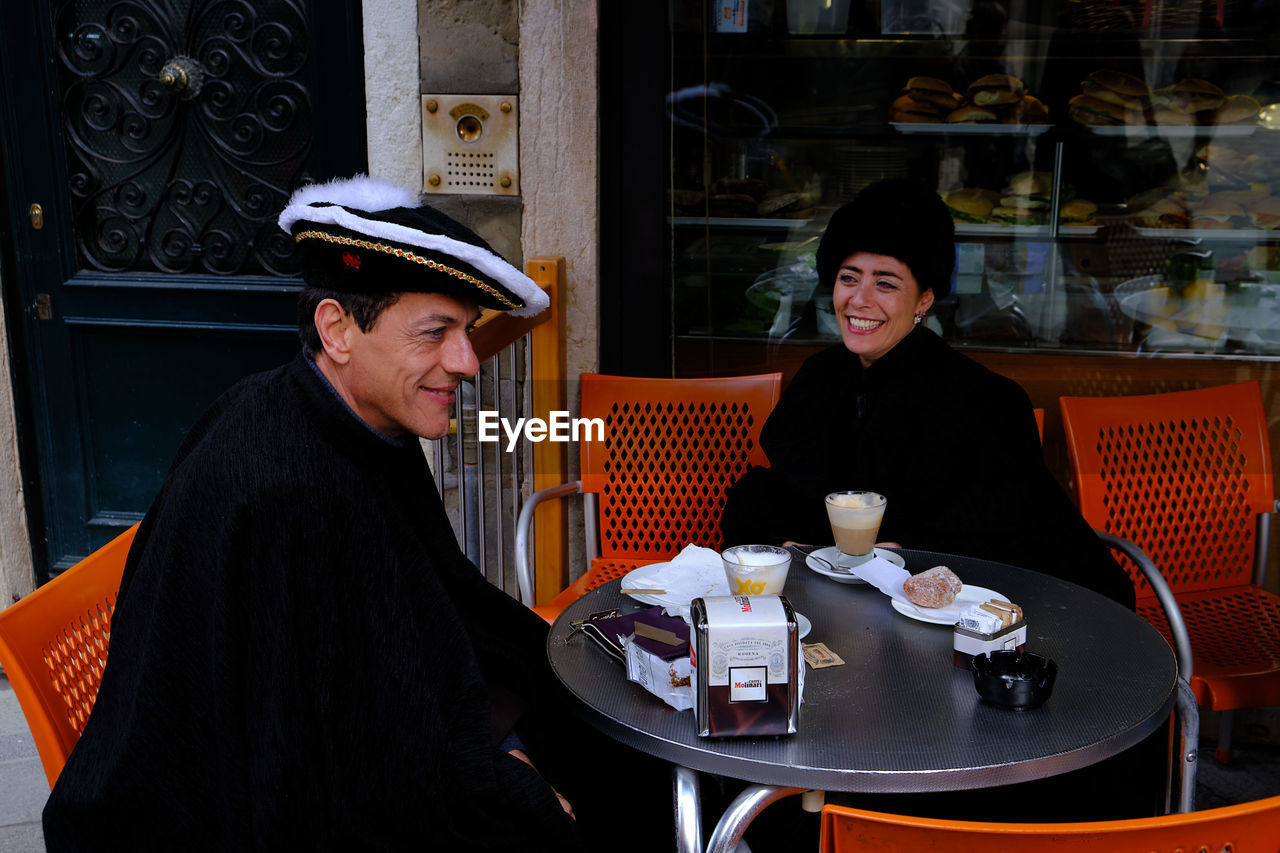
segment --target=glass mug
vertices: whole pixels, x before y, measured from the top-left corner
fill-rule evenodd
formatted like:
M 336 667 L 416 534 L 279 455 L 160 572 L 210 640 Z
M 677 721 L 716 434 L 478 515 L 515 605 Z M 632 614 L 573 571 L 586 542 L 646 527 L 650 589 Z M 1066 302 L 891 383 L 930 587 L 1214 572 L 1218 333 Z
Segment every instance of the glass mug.
M 852 490 L 828 494 L 824 500 L 836 547 L 840 551 L 839 566 L 844 567 L 853 567 L 869 560 L 874 552 L 874 547 L 887 502 L 886 496 L 873 492 Z
M 791 553 L 783 548 L 767 545 L 742 545 L 725 549 L 721 556 L 731 595 L 781 594 L 785 584 L 791 560 Z

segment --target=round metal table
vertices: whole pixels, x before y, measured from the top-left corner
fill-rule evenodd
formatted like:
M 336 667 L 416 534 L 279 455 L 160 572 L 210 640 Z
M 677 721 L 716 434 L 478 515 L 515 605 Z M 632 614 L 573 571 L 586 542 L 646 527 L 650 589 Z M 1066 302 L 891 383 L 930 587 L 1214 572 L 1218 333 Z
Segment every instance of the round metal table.
M 617 606 L 625 613 L 643 607 L 620 593 L 618 580 L 585 594 L 560 615 L 548 636 L 548 655 L 555 673 L 581 702 L 586 720 L 620 742 L 683 767 L 780 788 L 879 793 L 933 792 L 999 786 L 1059 774 L 1099 762 L 1140 742 L 1168 719 L 1177 699 L 1177 667 L 1173 651 L 1155 629 L 1131 611 L 1094 592 L 1056 578 L 984 560 L 903 549 L 908 570 L 916 573 L 935 565 L 947 565 L 967 583 L 986 587 L 1021 605 L 1028 625 L 1027 649 L 1054 659 L 1060 668 L 1051 698 L 1034 711 L 999 710 L 980 701 L 969 672 L 953 665 L 951 627 L 917 621 L 894 611 L 887 597 L 871 586 L 839 584 L 808 568 L 798 556 L 793 562 L 783 595 L 814 625 L 803 643 L 824 642 L 846 664 L 807 672 L 798 733 L 790 737 L 719 739 L 697 737 L 693 711 L 677 712 L 626 678 L 622 667 L 582 635 L 567 639 L 572 621 Z

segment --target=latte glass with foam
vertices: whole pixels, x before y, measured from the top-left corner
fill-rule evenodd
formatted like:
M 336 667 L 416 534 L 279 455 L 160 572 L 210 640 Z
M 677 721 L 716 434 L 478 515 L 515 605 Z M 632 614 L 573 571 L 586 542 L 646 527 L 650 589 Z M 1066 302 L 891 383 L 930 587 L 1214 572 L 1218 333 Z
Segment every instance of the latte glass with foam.
M 852 565 L 870 558 L 874 551 L 874 546 L 887 502 L 887 497 L 874 492 L 853 490 L 828 494 L 825 499 L 825 505 L 837 549 L 841 552 L 841 565 Z
M 721 556 L 731 595 L 743 595 L 780 594 L 785 584 L 791 560 L 791 553 L 784 548 L 767 545 L 742 545 L 725 549 Z

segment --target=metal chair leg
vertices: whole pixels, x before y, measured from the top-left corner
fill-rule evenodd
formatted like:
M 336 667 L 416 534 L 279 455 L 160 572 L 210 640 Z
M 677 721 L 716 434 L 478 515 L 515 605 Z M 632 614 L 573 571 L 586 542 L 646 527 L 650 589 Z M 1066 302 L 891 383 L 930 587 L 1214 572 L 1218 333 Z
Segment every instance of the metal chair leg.
M 1195 802 L 1199 733 L 1199 710 L 1194 693 L 1185 679 L 1178 678 L 1177 715 L 1180 722 L 1180 736 L 1179 769 L 1180 793 L 1178 811 L 1182 813 L 1189 813 L 1195 810 Z

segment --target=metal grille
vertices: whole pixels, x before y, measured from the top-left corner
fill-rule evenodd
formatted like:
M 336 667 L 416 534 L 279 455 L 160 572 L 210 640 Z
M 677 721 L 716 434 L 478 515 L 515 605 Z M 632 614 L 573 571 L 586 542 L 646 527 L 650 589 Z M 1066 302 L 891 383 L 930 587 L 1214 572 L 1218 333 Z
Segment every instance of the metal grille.
M 474 153 L 462 151 L 448 151 L 446 162 L 447 166 L 446 179 L 448 186 L 455 188 L 471 188 L 463 191 L 475 192 L 483 189 L 493 189 L 496 172 L 494 155 L 490 153 Z
M 513 423 L 528 410 L 529 389 L 528 366 L 529 336 L 524 337 L 484 363 L 474 380 L 461 383 L 455 409 L 456 430 L 444 440 L 435 442 L 435 476 L 453 527 L 469 559 L 479 567 L 489 581 L 518 599 L 514 552 L 515 523 L 524 497 L 522 489 L 529 466 L 526 443 L 521 441 L 508 453 L 504 435 L 499 442 L 477 442 L 476 415 L 479 410 L 491 410 Z
M 133 271 L 224 275 L 247 274 L 291 275 L 299 268 L 292 243 L 274 222 L 292 187 L 300 183 L 313 132 L 311 96 L 297 77 L 308 61 L 304 4 L 295 0 L 244 3 L 131 1 L 127 2 L 62 2 L 54 10 L 63 123 L 79 267 L 108 272 Z

